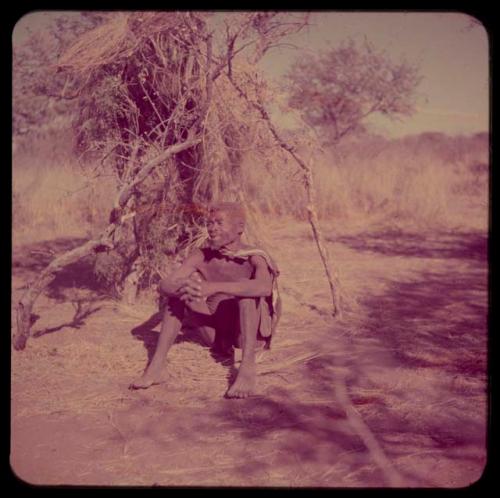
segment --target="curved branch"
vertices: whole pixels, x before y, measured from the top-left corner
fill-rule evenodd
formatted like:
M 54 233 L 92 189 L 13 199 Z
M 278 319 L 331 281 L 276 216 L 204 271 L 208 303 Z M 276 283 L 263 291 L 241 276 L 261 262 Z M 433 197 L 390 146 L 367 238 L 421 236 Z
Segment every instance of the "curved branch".
M 195 138 L 189 138 L 185 141 L 181 143 L 173 145 L 169 147 L 148 163 L 139 171 L 134 179 L 122 187 L 117 197 L 115 204 L 115 208 L 123 208 L 132 194 L 135 187 L 144 181 L 148 176 L 159 164 L 167 159 L 171 156 L 191 147 L 197 144 L 202 140 L 199 136 Z
M 262 103 L 251 100 L 248 96 L 237 84 L 231 77 L 230 81 L 241 96 L 253 107 L 258 111 L 266 123 L 268 128 L 280 147 L 290 154 L 300 167 L 303 172 L 307 195 L 307 206 L 308 218 L 329 285 L 332 298 L 332 315 L 336 316 L 341 314 L 340 301 L 340 288 L 338 276 L 335 271 L 331 270 L 328 254 L 325 247 L 316 210 L 316 192 L 313 180 L 312 170 L 296 152 L 294 148 L 281 137 Z
M 63 254 L 55 258 L 38 276 L 30 285 L 18 303 L 17 310 L 17 329 L 13 341 L 15 350 L 23 350 L 25 346 L 30 333 L 32 310 L 34 303 L 41 293 L 53 280 L 58 272 L 67 266 L 99 250 L 104 247 L 109 247 L 111 243 L 110 241 L 116 227 L 114 223 L 107 227 L 99 238 L 91 240 L 82 245 Z
M 129 181 L 121 190 L 117 198 L 117 206 L 112 211 L 110 218 L 110 223 L 98 238 L 91 240 L 76 248 L 64 253 L 53 260 L 37 277 L 29 286 L 19 301 L 17 307 L 17 329 L 13 341 L 14 348 L 19 351 L 24 349 L 30 334 L 32 311 L 34 303 L 44 289 L 52 282 L 56 275 L 64 268 L 95 252 L 112 249 L 116 241 L 113 241 L 113 236 L 117 227 L 127 218 L 119 216 L 122 209 L 133 194 L 135 186 L 142 182 L 165 159 L 200 142 L 201 138 L 188 138 L 185 142 L 173 145 L 160 154 L 141 169 L 133 180 Z

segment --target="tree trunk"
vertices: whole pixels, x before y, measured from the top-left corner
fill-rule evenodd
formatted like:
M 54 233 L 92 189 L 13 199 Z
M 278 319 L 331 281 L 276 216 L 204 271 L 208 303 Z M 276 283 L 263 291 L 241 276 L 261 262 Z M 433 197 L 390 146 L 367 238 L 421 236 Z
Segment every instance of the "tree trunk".
M 126 277 L 123 284 L 122 297 L 123 300 L 126 304 L 131 305 L 135 304 L 138 292 L 139 278 L 139 258 L 137 258 L 132 265 L 130 271 Z
M 332 298 L 332 315 L 340 317 L 342 310 L 340 303 L 340 294 L 339 296 L 340 284 L 336 271 L 332 269 L 326 247 L 325 247 L 322 233 L 319 227 L 319 222 L 315 206 L 315 191 L 311 169 L 307 169 L 304 173 L 308 200 L 307 209 L 309 222 L 312 228 L 313 234 L 328 281 Z

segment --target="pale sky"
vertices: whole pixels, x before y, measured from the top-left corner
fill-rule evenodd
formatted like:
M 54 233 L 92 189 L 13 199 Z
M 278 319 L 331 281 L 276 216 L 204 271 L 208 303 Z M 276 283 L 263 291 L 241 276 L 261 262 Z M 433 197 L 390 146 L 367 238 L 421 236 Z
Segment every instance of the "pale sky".
M 471 17 L 460 13 L 349 13 L 331 12 L 312 13 L 311 21 L 313 25 L 305 32 L 294 36 L 293 41 L 301 50 L 286 49 L 267 55 L 261 64 L 268 74 L 278 77 L 285 73 L 291 62 L 297 55 L 306 56 L 307 52 L 334 47 L 347 38 L 362 42 L 365 36 L 378 50 L 382 50 L 397 60 L 404 58 L 409 62 L 418 64 L 423 78 L 419 88 L 420 100 L 417 113 L 401 122 L 391 123 L 387 118 L 381 117 L 373 121 L 377 131 L 392 136 L 399 136 L 427 131 L 440 131 L 451 134 L 489 131 L 489 72 L 488 61 L 489 55 L 488 36 L 481 24 L 471 24 Z
M 489 50 L 487 33 L 480 24 L 471 22 L 473 18 L 461 13 L 443 13 L 341 12 L 326 11 L 313 13 L 311 17 L 312 26 L 289 39 L 299 48 L 295 49 L 288 48 L 272 51 L 265 56 L 260 65 L 266 74 L 277 79 L 285 73 L 296 56 L 307 57 L 308 53 L 337 46 L 341 41 L 351 38 L 362 42 L 365 36 L 377 49 L 386 51 L 389 56 L 396 59 L 405 58 L 409 63 L 418 63 L 423 79 L 419 87 L 420 98 L 417 113 L 394 124 L 384 117 L 372 120 L 373 130 L 391 137 L 427 131 L 438 131 L 452 134 L 481 132 L 489 130 Z M 45 20 L 51 13 L 36 12 L 22 17 L 14 31 L 14 43 L 23 38 L 25 26 L 30 26 L 34 29 L 45 26 Z M 276 117 L 282 125 L 290 125 L 294 122 L 289 117 L 280 115 Z

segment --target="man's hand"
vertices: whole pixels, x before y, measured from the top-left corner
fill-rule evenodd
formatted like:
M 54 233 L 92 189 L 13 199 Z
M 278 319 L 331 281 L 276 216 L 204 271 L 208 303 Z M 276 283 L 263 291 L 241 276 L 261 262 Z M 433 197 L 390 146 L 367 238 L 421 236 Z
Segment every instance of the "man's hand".
M 207 297 L 217 292 L 214 282 L 209 282 L 202 280 L 199 274 L 195 274 L 185 282 L 179 289 L 181 296 L 185 296 L 185 299 L 188 300 L 198 301 Z
M 198 273 L 195 273 L 184 281 L 179 288 L 180 299 L 187 303 L 191 301 L 198 302 L 207 297 L 217 292 L 215 286 L 215 282 L 208 282 L 203 280 Z
M 180 284 L 178 290 L 179 297 L 185 302 L 194 301 L 199 298 L 198 291 L 199 283 L 201 279 L 198 273 L 194 273 L 189 277 L 185 278 Z

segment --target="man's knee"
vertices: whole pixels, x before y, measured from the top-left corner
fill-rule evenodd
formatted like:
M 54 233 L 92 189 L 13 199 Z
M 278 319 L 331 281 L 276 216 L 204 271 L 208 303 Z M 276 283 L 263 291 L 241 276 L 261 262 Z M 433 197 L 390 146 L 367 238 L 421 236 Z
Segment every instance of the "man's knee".
M 255 312 L 257 308 L 258 300 L 257 298 L 251 297 L 245 298 L 247 297 L 243 297 L 238 299 L 238 306 L 240 310 L 240 311 L 247 312 Z

